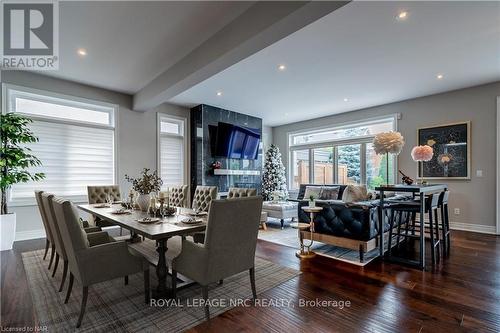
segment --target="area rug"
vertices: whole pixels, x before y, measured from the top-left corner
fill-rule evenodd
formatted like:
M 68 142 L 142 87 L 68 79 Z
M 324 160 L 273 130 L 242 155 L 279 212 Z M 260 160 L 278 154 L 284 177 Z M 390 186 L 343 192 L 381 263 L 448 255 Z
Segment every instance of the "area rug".
M 342 261 L 359 266 L 365 266 L 373 260 L 378 257 L 378 247 L 364 254 L 364 261 L 360 263 L 359 252 L 356 250 L 352 250 L 318 242 L 314 242 L 311 248 L 316 253 L 333 259 Z M 279 220 L 269 218 L 267 224 L 267 230 L 259 230 L 259 239 L 298 249 L 299 249 L 299 245 L 298 230 L 290 227 L 288 223 L 285 223 L 285 227 L 281 231 Z M 305 240 L 306 244 L 310 241 Z
M 86 312 L 81 328 L 77 330 L 75 327 L 79 313 L 82 296 L 81 286 L 76 280 L 68 304 L 64 304 L 65 290 L 61 293 L 57 292 L 63 272 L 60 266 L 53 279 L 47 268 L 49 260 L 43 260 L 43 250 L 22 253 L 23 262 L 34 307 L 40 327 L 46 327 L 48 332 L 182 332 L 205 321 L 204 308 L 195 303 L 201 300 L 201 288 L 195 284 L 179 291 L 176 306 L 157 303 L 158 307 L 144 304 L 143 273 L 129 276 L 129 285 L 125 286 L 123 278 L 97 284 L 90 287 Z M 219 302 L 219 305 L 211 307 L 211 317 L 216 316 L 236 306 L 238 300 L 246 300 L 252 297 L 248 271 L 224 280 L 222 285 L 215 284 L 209 287 L 209 299 Z M 257 293 L 260 294 L 299 275 L 299 271 L 281 266 L 256 257 L 255 266 Z M 151 270 L 151 287 L 157 286 L 154 269 Z

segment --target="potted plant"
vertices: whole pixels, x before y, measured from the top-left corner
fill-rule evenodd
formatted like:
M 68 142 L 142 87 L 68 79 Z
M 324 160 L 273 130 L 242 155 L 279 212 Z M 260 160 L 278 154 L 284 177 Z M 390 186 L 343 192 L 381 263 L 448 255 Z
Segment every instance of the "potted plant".
M 309 207 L 313 208 L 314 206 L 315 208 L 315 197 L 314 195 L 310 195 L 309 198 Z
M 0 224 L 1 231 L 0 250 L 7 250 L 11 249 L 15 239 L 16 221 L 16 213 L 9 213 L 7 205 L 7 194 L 12 185 L 19 183 L 24 183 L 30 181 L 38 181 L 46 176 L 42 173 L 32 173 L 27 170 L 31 167 L 41 166 L 41 161 L 36 157 L 31 154 L 31 149 L 25 146 L 26 144 L 38 142 L 38 138 L 36 138 L 28 126 L 33 120 L 12 112 L 0 115 L 0 140 L 1 144 L 0 153 L 0 179 L 1 201 Z
M 157 174 L 156 170 L 150 173 L 150 169 L 144 168 L 139 178 L 132 178 L 125 174 L 125 179 L 132 184 L 133 189 L 138 193 L 136 200 L 138 205 L 142 211 L 147 211 L 150 200 L 150 193 L 160 191 L 161 186 L 163 182 Z

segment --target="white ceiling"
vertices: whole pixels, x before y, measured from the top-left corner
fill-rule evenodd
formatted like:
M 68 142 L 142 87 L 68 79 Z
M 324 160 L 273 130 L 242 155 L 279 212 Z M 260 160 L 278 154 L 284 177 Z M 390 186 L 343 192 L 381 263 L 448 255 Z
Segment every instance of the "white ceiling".
M 500 2 L 353 2 L 341 8 L 173 98 L 170 102 L 188 106 L 204 103 L 256 116 L 262 117 L 266 125 L 274 126 L 358 109 L 500 80 Z M 408 11 L 408 18 L 404 21 L 396 21 L 395 16 L 402 10 Z M 278 64 L 285 64 L 288 68 L 282 72 L 277 69 Z M 443 73 L 444 79 L 436 80 L 437 73 Z M 222 91 L 222 96 L 217 96 L 216 91 Z
M 108 2 L 92 1 L 60 1 L 60 66 L 58 72 L 42 72 L 44 74 L 126 93 L 136 93 L 159 74 L 174 64 L 246 10 L 254 2 L 163 1 L 142 2 L 136 1 L 112 1 Z M 89 54 L 83 58 L 79 57 L 76 52 L 78 48 L 85 48 Z

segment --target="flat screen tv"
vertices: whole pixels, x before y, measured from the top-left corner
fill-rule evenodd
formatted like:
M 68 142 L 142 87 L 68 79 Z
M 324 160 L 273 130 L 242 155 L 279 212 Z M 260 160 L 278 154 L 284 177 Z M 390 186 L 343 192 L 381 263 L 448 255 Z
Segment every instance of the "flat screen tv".
M 215 151 L 214 155 L 218 157 L 223 157 L 235 159 L 257 159 L 260 140 L 260 131 L 257 129 L 248 128 L 230 124 L 229 123 L 219 122 L 217 128 L 215 138 L 215 145 L 213 145 Z

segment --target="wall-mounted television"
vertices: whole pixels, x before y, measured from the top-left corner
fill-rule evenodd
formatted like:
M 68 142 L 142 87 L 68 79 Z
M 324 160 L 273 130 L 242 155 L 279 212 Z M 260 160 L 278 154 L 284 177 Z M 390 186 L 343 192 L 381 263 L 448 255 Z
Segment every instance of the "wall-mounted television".
M 236 159 L 257 159 L 260 140 L 260 130 L 256 129 L 248 128 L 227 123 L 219 122 L 217 127 L 211 129 L 213 134 L 211 140 L 214 140 L 212 144 L 212 155 L 216 157 L 222 157 Z

